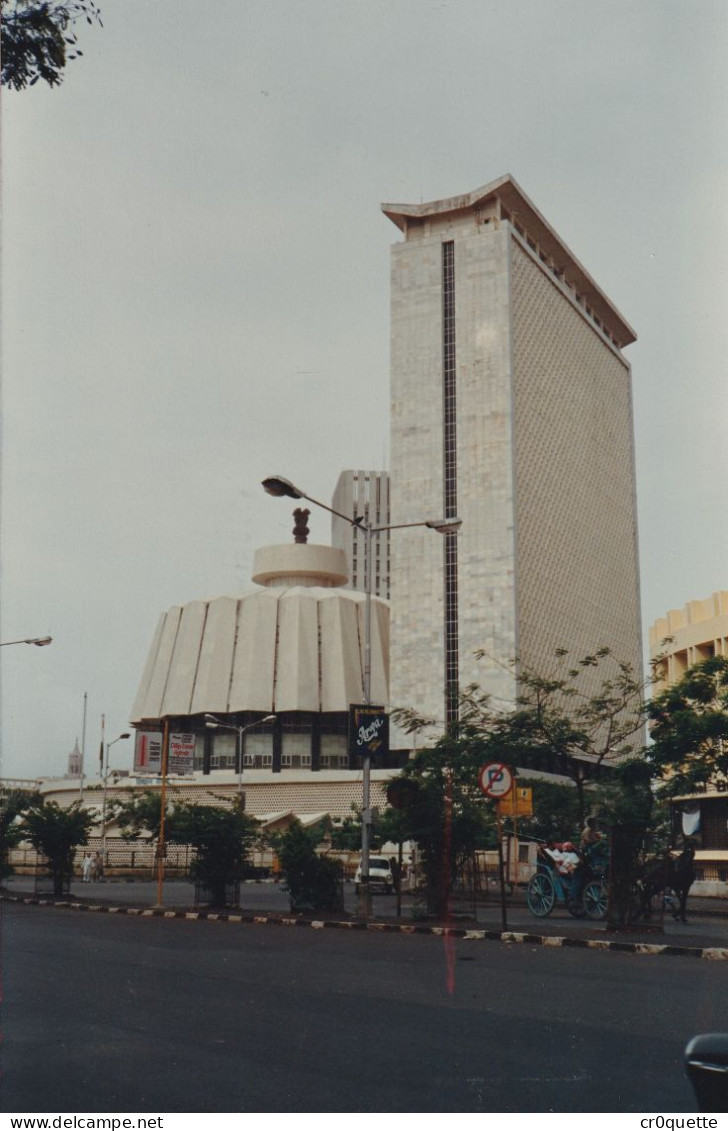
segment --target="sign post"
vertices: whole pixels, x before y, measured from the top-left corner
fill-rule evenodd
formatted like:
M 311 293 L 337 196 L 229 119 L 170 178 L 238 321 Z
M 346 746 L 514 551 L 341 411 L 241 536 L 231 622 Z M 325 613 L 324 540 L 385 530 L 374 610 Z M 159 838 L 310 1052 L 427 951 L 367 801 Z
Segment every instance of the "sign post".
M 513 788 L 514 778 L 513 771 L 503 763 L 494 762 L 485 764 L 481 767 L 478 779 L 480 788 L 484 795 L 496 801 L 496 818 L 501 906 L 502 932 L 507 932 L 507 916 L 502 838 L 501 812 L 500 808 L 501 800 L 509 796 Z
M 169 752 L 169 718 L 164 718 L 164 726 L 161 759 L 160 819 L 160 827 L 157 845 L 158 858 L 157 891 L 157 908 L 163 907 L 164 861 L 166 853 L 165 833 L 166 811 L 166 792 Z

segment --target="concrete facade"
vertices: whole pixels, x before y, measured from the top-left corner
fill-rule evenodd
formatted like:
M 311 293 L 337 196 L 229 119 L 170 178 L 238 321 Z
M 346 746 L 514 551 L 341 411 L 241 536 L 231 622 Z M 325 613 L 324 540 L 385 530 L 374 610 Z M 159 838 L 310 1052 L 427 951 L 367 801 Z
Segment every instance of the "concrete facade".
M 361 516 L 374 526 L 384 526 L 390 524 L 390 504 L 389 477 L 388 472 L 358 469 L 341 471 L 330 505 L 342 515 L 348 515 L 355 519 Z M 332 545 L 345 553 L 348 571 L 347 588 L 366 591 L 365 538 L 358 529 L 336 515 L 332 515 L 331 536 Z M 390 534 L 385 530 L 372 541 L 372 593 L 385 599 L 390 598 Z
M 674 609 L 654 622 L 649 631 L 650 654 L 654 658 L 659 655 L 665 657 L 665 678 L 661 686 L 669 685 L 680 679 L 687 669 L 702 660 L 718 655 L 728 656 L 728 590 L 714 592 L 708 599 L 689 601 L 682 609 Z
M 620 351 L 635 339 L 634 332 L 510 176 L 470 194 L 428 204 L 382 206 L 405 237 L 392 248 L 392 398 L 391 475 L 392 523 L 411 522 L 436 514 L 461 517 L 462 530 L 441 542 L 420 531 L 398 531 L 391 544 L 392 705 L 411 707 L 442 723 L 453 707 L 453 692 L 475 681 L 504 706 L 514 699 L 513 659 L 540 671 L 548 671 L 556 648 L 565 647 L 578 657 L 604 645 L 642 671 L 630 367 Z

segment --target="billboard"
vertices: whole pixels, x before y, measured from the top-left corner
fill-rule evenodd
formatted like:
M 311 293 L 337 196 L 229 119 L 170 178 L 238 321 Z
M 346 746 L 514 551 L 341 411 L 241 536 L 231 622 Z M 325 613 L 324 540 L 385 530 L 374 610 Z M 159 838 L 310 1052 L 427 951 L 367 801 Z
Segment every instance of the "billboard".
M 162 756 L 163 736 L 162 732 L 137 731 L 135 737 L 134 774 L 160 775 L 162 767 Z
M 363 758 L 367 756 L 381 758 L 389 753 L 388 717 L 383 706 L 352 704 L 349 709 L 349 757 L 351 761 L 358 757 Z
M 194 763 L 195 734 L 178 733 L 169 735 L 168 773 L 172 775 L 193 774 Z

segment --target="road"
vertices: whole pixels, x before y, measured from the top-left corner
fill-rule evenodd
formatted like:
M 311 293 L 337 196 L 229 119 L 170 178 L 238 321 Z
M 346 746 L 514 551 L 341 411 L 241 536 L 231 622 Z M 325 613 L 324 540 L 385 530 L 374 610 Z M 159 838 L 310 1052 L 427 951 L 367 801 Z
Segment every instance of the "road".
M 694 1032 L 728 1028 L 724 964 L 695 959 L 644 956 L 383 934 L 120 917 L 6 904 L 2 906 L 4 969 L 4 1110 L 12 1112 L 496 1112 L 695 1111 L 681 1065 L 683 1045 Z M 452 946 L 453 989 L 448 991 L 448 946 Z

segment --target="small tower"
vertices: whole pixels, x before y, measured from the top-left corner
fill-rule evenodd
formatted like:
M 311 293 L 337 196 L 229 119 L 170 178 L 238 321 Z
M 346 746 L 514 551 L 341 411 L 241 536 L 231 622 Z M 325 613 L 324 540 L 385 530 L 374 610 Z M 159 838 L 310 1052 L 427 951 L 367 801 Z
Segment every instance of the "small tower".
M 67 777 L 78 778 L 82 776 L 83 770 L 83 756 L 78 744 L 78 738 L 76 738 L 74 749 L 68 756 L 68 762 Z

